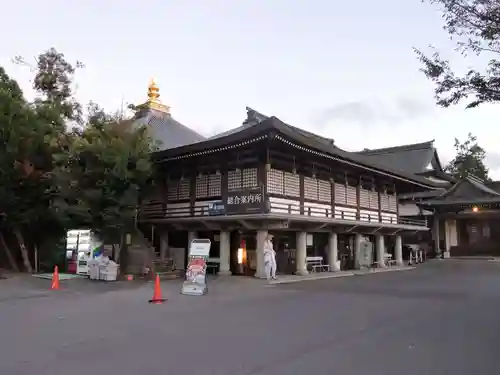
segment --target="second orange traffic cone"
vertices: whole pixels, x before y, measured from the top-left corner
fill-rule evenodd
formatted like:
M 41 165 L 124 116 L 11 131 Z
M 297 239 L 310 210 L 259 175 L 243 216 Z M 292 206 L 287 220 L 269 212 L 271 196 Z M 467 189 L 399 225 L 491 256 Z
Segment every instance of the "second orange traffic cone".
M 154 304 L 161 304 L 168 300 L 166 299 L 168 298 L 163 298 L 162 295 L 160 282 L 160 278 L 158 274 L 156 276 L 154 290 L 153 298 L 150 301 L 149 299 L 149 303 Z
M 54 290 L 59 290 L 59 276 L 58 267 L 57 264 L 54 268 L 53 276 L 52 280 L 51 289 Z

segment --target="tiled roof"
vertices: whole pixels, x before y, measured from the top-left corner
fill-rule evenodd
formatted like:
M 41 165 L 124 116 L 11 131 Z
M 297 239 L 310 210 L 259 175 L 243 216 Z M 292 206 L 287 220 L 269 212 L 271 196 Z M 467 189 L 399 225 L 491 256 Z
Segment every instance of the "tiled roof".
M 147 110 L 140 111 L 135 119 L 135 124 L 147 125 L 150 130 L 152 139 L 158 143 L 159 151 L 180 147 L 188 145 L 206 140 L 206 138 L 178 122 L 169 113 L 165 113 L 152 109 L 145 109 Z
M 432 163 L 434 168 L 438 171 L 442 169 L 433 144 L 434 141 L 420 143 L 386 148 L 359 151 L 358 154 L 366 156 L 373 160 L 375 162 L 413 173 L 421 173 L 426 172 L 427 166 Z
M 214 150 L 226 149 L 243 141 L 257 137 L 263 137 L 267 134 L 273 134 L 277 140 L 303 150 L 309 150 L 313 153 L 358 168 L 371 171 L 397 179 L 428 188 L 434 188 L 443 186 L 424 177 L 386 165 L 374 162 L 371 158 L 361 154 L 345 151 L 333 145 L 333 140 L 318 136 L 291 125 L 284 123 L 276 117 L 270 117 L 255 124 L 246 124 L 236 129 L 218 135 L 204 141 L 173 149 L 166 150 L 155 155 L 157 162 L 164 160 L 174 160 L 195 155 L 202 155 Z
M 496 202 L 500 202 L 500 192 L 492 189 L 493 188 L 487 186 L 484 182 L 474 177 L 470 176 L 462 179 L 440 195 L 424 201 L 423 200 L 422 205 L 429 206 L 439 206 L 457 204 L 491 203 Z
M 246 128 L 253 126 L 269 118 L 269 116 L 263 114 L 249 107 L 246 107 L 247 117 L 244 121 L 242 125 L 238 127 L 216 135 L 208 139 L 214 139 L 237 133 L 241 131 Z M 338 148 L 334 144 L 334 140 L 332 139 L 323 137 L 299 128 L 289 125 L 288 126 L 299 134 L 306 137 L 334 148 Z

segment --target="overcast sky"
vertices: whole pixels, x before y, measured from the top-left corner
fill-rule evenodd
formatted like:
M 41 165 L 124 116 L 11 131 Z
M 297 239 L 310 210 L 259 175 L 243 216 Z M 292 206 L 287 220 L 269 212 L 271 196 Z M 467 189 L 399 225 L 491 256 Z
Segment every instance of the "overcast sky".
M 476 62 L 452 53 L 454 45 L 443 30 L 439 12 L 434 7 L 419 0 L 369 0 L 347 1 L 329 0 L 170 0 L 142 2 L 126 0 L 46 1 L 25 0 L 10 2 L 0 24 L 1 37 L 0 62 L 29 94 L 31 72 L 10 62 L 13 55 L 34 56 L 52 46 L 63 52 L 70 61 L 82 60 L 86 68 L 78 73 L 77 96 L 83 101 L 94 100 L 110 111 L 120 108 L 122 102 L 138 104 L 145 101 L 148 82 L 154 77 L 160 87 L 163 102 L 171 106 L 172 115 L 180 122 L 206 135 L 239 126 L 246 116 L 245 105 L 268 115 L 273 115 L 289 123 L 334 139 L 339 147 L 356 150 L 435 140 L 441 158 L 445 161 L 452 157 L 454 137 L 465 138 L 469 130 L 477 135 L 481 145 L 487 150 L 493 177 L 500 178 L 499 132 L 494 122 L 498 119 L 499 106 L 488 106 L 466 111 L 462 106 L 450 109 L 438 109 L 433 102 L 433 86 L 418 69 L 420 65 L 412 51 L 413 46 L 424 48 L 433 43 L 460 70 Z

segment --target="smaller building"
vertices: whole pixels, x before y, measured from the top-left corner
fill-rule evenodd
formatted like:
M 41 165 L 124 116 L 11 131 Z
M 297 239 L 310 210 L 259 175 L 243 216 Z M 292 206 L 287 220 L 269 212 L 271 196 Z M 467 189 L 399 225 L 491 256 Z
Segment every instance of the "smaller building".
M 499 184 L 495 182 L 485 182 L 470 176 L 461 180 L 440 194 L 432 197 L 421 197 L 417 205 L 424 210 L 434 212 L 434 223 L 432 231 L 434 246 L 446 258 L 452 256 L 472 256 L 483 255 L 500 256 L 500 193 Z

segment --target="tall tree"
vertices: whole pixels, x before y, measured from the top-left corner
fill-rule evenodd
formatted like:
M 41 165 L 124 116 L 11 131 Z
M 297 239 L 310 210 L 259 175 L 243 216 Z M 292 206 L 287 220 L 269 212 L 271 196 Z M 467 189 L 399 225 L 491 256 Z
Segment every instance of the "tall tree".
M 154 146 L 145 127 L 134 128 L 129 121 L 117 122 L 96 105 L 91 103 L 87 118 L 88 123 L 75 137 L 68 151 L 56 156 L 61 167 L 57 172 L 58 184 L 60 191 L 59 198 L 55 202 L 60 212 L 64 212 L 68 221 L 82 227 L 90 228 L 99 233 L 103 239 L 109 243 L 122 243 L 123 235 L 134 231 L 140 191 L 148 185 L 152 177 L 152 165 L 149 157 L 154 150 Z M 121 262 L 121 269 L 126 270 L 126 265 Z
M 457 75 L 453 70 L 449 62 L 441 58 L 438 51 L 431 56 L 425 55 L 422 51 L 415 49 L 416 53 L 423 64 L 423 73 L 436 84 L 435 93 L 437 104 L 443 107 L 454 105 L 462 101 L 466 101 L 466 108 L 476 107 L 483 103 L 495 103 L 500 101 L 500 62 L 497 58 L 500 53 L 500 3 L 496 0 L 423 0 L 433 4 L 437 4 L 442 12 L 444 21 L 444 28 L 457 42 L 457 49 L 465 55 L 472 53 L 479 55 L 483 54 L 489 58 L 489 62 L 486 68 L 481 70 L 472 69 L 462 75 Z
M 37 170 L 38 156 L 42 155 L 46 139 L 46 124 L 39 119 L 33 108 L 25 100 L 17 83 L 6 74 L 3 68 L 0 68 L 0 143 L 5 146 L 0 148 L 0 210 L 2 217 L 0 230 L 12 231 L 18 239 L 24 265 L 27 271 L 31 272 L 32 268 L 22 234 L 22 229 L 25 225 L 35 221 L 44 215 L 47 209 L 46 196 L 47 181 L 41 177 L 42 173 Z M 2 233 L 1 244 L 7 246 Z
M 484 162 L 485 158 L 485 151 L 478 143 L 476 137 L 469 133 L 467 139 L 463 142 L 461 142 L 455 137 L 455 146 L 456 155 L 445 168 L 446 172 L 450 173 L 455 177 L 460 179 L 471 175 L 486 181 L 489 180 L 488 173 L 488 168 L 486 167 Z

